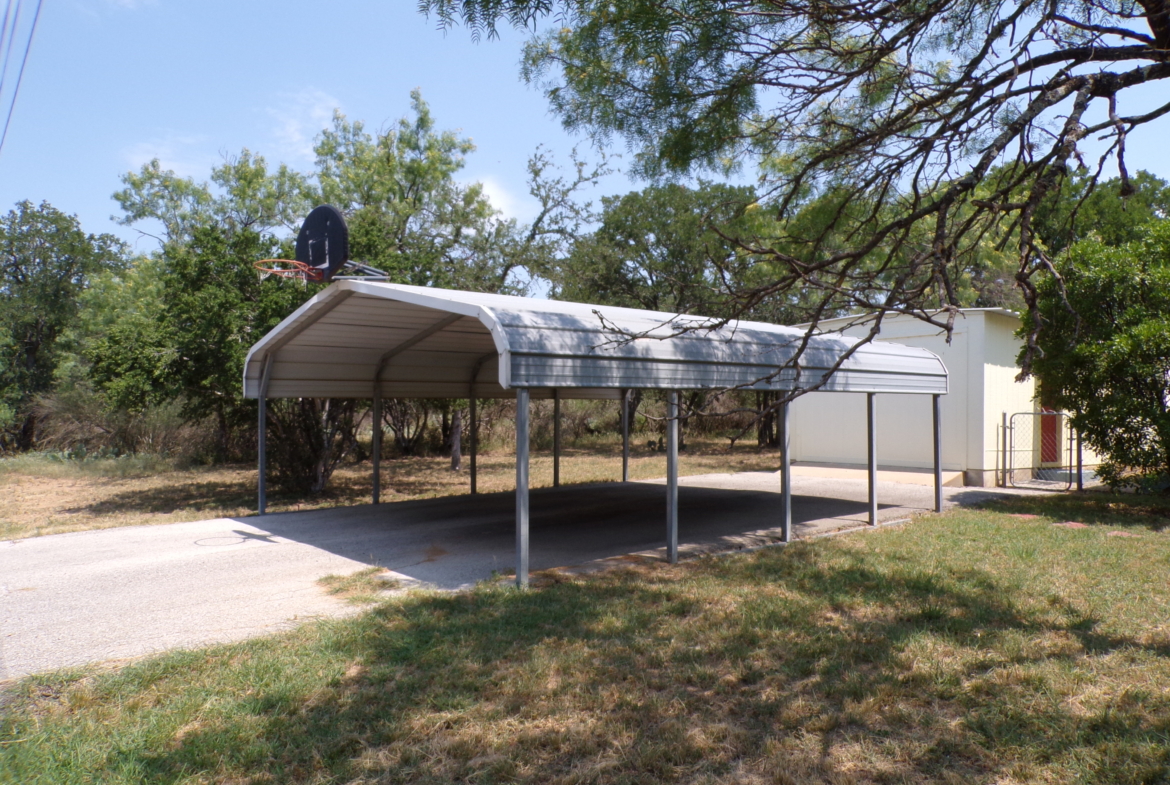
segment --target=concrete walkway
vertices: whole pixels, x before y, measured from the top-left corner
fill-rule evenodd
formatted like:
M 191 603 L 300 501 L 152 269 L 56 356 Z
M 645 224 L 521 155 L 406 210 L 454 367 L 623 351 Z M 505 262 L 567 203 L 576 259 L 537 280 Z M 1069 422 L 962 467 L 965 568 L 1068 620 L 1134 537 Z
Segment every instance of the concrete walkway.
M 373 564 L 389 568 L 402 583 L 448 590 L 463 588 L 514 566 L 514 494 L 498 493 L 249 517 L 62 534 L 0 543 L 0 680 L 52 669 L 233 640 L 286 629 L 310 618 L 355 613 L 355 608 L 325 594 L 315 582 L 327 574 L 348 574 Z M 585 564 L 630 553 L 659 554 L 665 534 L 664 488 L 651 482 L 576 486 L 531 491 L 531 569 Z M 680 540 L 683 556 L 701 549 L 727 549 L 764 544 L 777 538 L 779 485 L 772 472 L 682 477 L 680 492 Z M 866 484 L 853 480 L 799 477 L 793 481 L 796 536 L 805 537 L 865 523 Z M 931 507 L 933 488 L 879 482 L 882 519 L 889 521 Z M 948 504 L 978 501 L 1002 492 L 946 487 Z

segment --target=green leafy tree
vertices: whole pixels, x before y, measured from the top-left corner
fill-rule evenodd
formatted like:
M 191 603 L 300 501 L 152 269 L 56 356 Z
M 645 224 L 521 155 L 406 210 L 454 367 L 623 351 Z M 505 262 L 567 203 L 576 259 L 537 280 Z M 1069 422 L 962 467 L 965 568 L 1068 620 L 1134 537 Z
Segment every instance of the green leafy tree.
M 219 227 L 198 227 L 186 244 L 168 243 L 154 267 L 159 288 L 154 308 L 108 326 L 86 349 L 93 376 L 115 406 L 134 411 L 168 400 L 182 400 L 185 415 L 193 421 L 211 417 L 218 427 L 221 456 L 233 454 L 230 443 L 234 429 L 254 411 L 254 405 L 244 403 L 240 388 L 245 355 L 251 345 L 312 294 L 315 288 L 272 279 L 262 281 L 252 268 L 252 260 L 280 255 L 284 249 L 272 238 L 250 230 L 229 232 Z
M 735 308 L 726 284 L 744 280 L 746 263 L 727 233 L 742 232 L 751 219 L 750 207 L 757 202 L 752 189 L 705 183 L 696 188 L 666 183 L 616 197 L 603 197 L 599 226 L 590 234 L 579 237 L 565 258 L 555 261 L 549 273 L 557 298 L 661 311 L 716 316 L 730 315 Z
M 60 338 L 78 318 L 79 299 L 91 281 L 103 271 L 122 267 L 126 254 L 122 243 L 112 236 L 85 234 L 75 217 L 64 214 L 46 203 L 36 206 L 24 200 L 0 220 L 0 448 L 26 450 L 35 445 L 37 418 L 32 406 L 37 396 L 50 392 L 61 353 Z
M 1112 247 L 1097 239 L 1083 240 L 1071 246 L 1056 268 L 1063 281 L 1063 300 L 1055 277 L 1044 282 L 1039 317 L 1045 320 L 1040 343 L 1043 353 L 1034 363 L 1047 404 L 1073 413 L 1072 423 L 1088 444 L 1107 459 L 1099 472 L 1109 483 L 1118 484 L 1133 470 L 1139 478 L 1170 479 L 1170 221 L 1162 220 L 1147 224 L 1140 239 Z
M 241 380 L 247 351 L 256 341 L 321 287 L 257 276 L 251 264 L 254 259 L 287 256 L 288 246 L 254 230 L 204 226 L 195 228 L 185 243 L 168 243 L 150 271 L 158 276 L 157 300 L 133 317 L 108 326 L 87 348 L 92 376 L 114 406 L 133 412 L 177 400 L 189 421 L 210 420 L 217 426 L 220 458 L 245 455 L 252 451 L 256 404 L 242 399 Z M 360 410 L 355 400 L 274 400 L 270 405 L 270 427 L 274 435 L 271 462 L 277 484 L 298 493 L 320 493 L 338 464 L 354 449 Z
M 635 170 L 649 176 L 754 167 L 763 199 L 779 223 L 791 219 L 811 199 L 835 192 L 844 203 L 868 205 L 869 211 L 842 210 L 830 216 L 838 246 L 813 260 L 762 240 L 744 244 L 771 259 L 770 297 L 818 295 L 830 305 L 846 293 L 859 310 L 912 312 L 945 326 L 920 308 L 962 306 L 961 260 L 997 232 L 1013 244 L 1014 280 L 1028 308 L 1039 308 L 1037 283 L 1051 268 L 1053 256 L 1036 233 L 1035 217 L 1042 204 L 1083 160 L 1082 140 L 1105 137 L 1121 178 L 1120 193 L 1132 191 L 1124 154 L 1126 138 L 1164 119 L 1170 106 L 1141 104 L 1140 86 L 1170 79 L 1170 0 L 1049 2 L 1045 0 L 898 2 L 883 0 L 530 0 L 423 0 L 419 7 L 447 26 L 462 21 L 477 34 L 493 35 L 499 23 L 535 30 L 524 56 L 523 75 L 541 88 L 568 128 L 590 131 L 600 140 L 620 134 L 635 151 Z M 1024 363 L 1036 354 L 1032 335 Z
M 210 418 L 217 423 L 221 457 L 245 455 L 254 409 L 240 399 L 240 373 L 247 348 L 313 292 L 294 283 L 257 279 L 251 262 L 268 257 L 289 257 L 291 236 L 313 204 L 332 203 L 343 211 L 349 224 L 351 258 L 385 270 L 393 282 L 494 291 L 523 291 L 534 271 L 565 246 L 566 239 L 589 213 L 573 199 L 577 189 L 608 172 L 605 164 L 590 169 L 574 158 L 575 177 L 560 177 L 548 157 L 539 151 L 529 164 L 530 186 L 542 209 L 536 220 L 525 225 L 498 215 L 478 184 L 466 185 L 455 180 L 473 146 L 453 132 L 438 130 L 425 102 L 414 92 L 411 115 L 377 135 L 337 113 L 318 139 L 316 169 L 308 174 L 268 165 L 263 157 L 246 150 L 212 171 L 209 183 L 181 177 L 153 162 L 123 178 L 125 187 L 114 196 L 123 209 L 123 223 L 155 232 L 162 249 L 137 266 L 146 276 L 125 276 L 125 283 L 157 280 L 153 307 L 136 309 L 132 318 L 88 334 L 94 378 L 113 406 L 140 411 L 167 401 L 180 401 L 189 418 Z M 362 411 L 354 401 L 275 401 L 270 408 L 274 432 L 272 462 L 279 482 L 301 491 L 320 491 L 339 460 L 354 447 L 353 435 Z M 431 406 L 413 407 L 425 430 Z
M 1055 197 L 1046 202 L 1037 216 L 1037 233 L 1053 254 L 1058 254 L 1077 241 L 1095 237 L 1106 245 L 1117 246 L 1140 239 L 1145 233 L 1147 224 L 1156 220 L 1170 218 L 1170 183 L 1146 171 L 1138 171 L 1126 184 L 1116 178 L 1095 184 L 1090 177 L 1083 175 L 1072 177 Z
M 212 169 L 210 183 L 176 175 L 173 171 L 163 169 L 157 158 L 143 165 L 139 171 L 125 174 L 121 179 L 126 187 L 112 195 L 124 213 L 114 219 L 123 225 L 132 226 L 157 239 L 161 244 L 186 242 L 199 227 L 214 225 L 230 231 L 249 229 L 260 232 L 283 229 L 294 233 L 311 205 L 308 182 L 305 177 L 282 164 L 271 172 L 264 157 L 245 149 L 239 155 Z M 144 222 L 158 224 L 160 234 L 156 235 L 140 228 Z

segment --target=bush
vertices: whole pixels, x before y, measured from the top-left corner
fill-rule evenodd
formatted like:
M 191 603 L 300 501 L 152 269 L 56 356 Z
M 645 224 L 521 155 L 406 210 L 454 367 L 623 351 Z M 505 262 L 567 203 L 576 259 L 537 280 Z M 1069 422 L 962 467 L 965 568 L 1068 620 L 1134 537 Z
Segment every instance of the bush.
M 1095 239 L 1074 244 L 1056 266 L 1061 279 L 1051 276 L 1040 287 L 1040 310 L 1043 320 L 1039 343 L 1043 355 L 1033 363 L 1046 405 L 1072 412 L 1072 424 L 1091 447 L 1106 459 L 1097 474 L 1111 485 L 1130 485 L 1141 488 L 1167 487 L 1163 479 L 1170 476 L 1170 220 L 1149 224 L 1142 239 L 1112 248 Z M 1031 319 L 1026 319 L 1021 335 L 1031 329 Z

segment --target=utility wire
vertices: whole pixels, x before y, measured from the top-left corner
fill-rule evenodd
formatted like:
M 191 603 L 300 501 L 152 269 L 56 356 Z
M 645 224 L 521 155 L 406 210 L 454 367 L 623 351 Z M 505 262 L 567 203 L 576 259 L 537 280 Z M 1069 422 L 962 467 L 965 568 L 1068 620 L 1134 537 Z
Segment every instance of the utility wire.
M 13 0 L 8 0 L 2 24 L 0 24 L 0 50 L 3 49 L 5 37 L 6 37 L 9 19 L 13 9 Z
M 22 4 L 22 0 L 16 0 L 15 13 L 12 22 L 12 26 L 7 30 L 8 38 L 6 47 L 4 49 L 3 62 L 0 66 L 0 96 L 3 96 L 3 88 L 7 77 L 8 67 L 11 58 L 15 37 L 15 33 L 19 23 L 20 15 Z
M 27 42 L 10 105 L 5 122 L 3 131 L 0 135 L 0 154 L 2 152 L 22 81 L 24 71 L 35 34 L 43 0 L 38 0 Z

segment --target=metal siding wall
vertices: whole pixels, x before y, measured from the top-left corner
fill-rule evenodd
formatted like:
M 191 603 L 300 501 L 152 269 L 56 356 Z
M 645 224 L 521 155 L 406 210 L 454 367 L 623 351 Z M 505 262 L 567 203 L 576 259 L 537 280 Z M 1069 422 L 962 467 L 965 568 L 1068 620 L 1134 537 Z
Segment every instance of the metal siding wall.
M 669 389 L 717 389 L 746 384 L 755 389 L 791 389 L 794 373 L 785 373 L 778 379 L 758 384 L 753 383 L 772 372 L 774 367 L 688 362 L 663 362 L 654 360 L 603 358 L 574 358 L 512 354 L 511 373 L 515 386 L 568 388 L 582 386 L 595 387 Z M 869 391 L 885 393 L 946 393 L 946 376 L 919 376 L 877 372 L 838 371 L 822 389 L 829 391 Z M 823 371 L 810 369 L 802 375 L 804 384 L 811 385 L 823 379 Z

